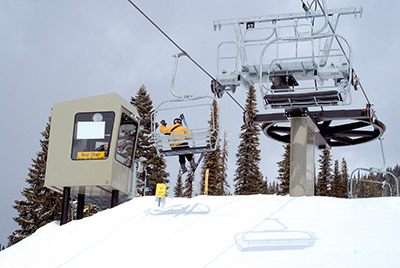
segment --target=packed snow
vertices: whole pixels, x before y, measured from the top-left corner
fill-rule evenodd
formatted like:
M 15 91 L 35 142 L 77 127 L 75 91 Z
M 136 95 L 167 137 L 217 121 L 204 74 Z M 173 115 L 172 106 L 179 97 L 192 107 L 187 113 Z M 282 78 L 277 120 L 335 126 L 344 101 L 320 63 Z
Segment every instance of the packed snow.
M 156 197 L 143 197 L 135 199 L 87 218 L 70 222 L 62 226 L 57 222 L 50 223 L 19 243 L 0 252 L 0 267 L 137 267 L 313 267 L 349 267 L 353 268 L 400 267 L 400 235 L 398 231 L 400 220 L 400 198 L 396 197 L 361 199 L 342 199 L 327 197 L 298 197 L 267 195 L 254 195 L 250 196 L 198 196 L 192 199 L 180 198 L 166 198 L 159 208 Z

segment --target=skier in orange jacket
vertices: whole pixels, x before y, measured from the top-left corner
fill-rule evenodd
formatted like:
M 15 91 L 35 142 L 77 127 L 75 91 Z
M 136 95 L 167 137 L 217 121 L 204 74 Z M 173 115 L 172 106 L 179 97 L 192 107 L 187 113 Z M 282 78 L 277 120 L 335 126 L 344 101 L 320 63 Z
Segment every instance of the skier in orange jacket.
M 175 118 L 173 122 L 174 124 L 168 127 L 164 119 L 159 123 L 161 124 L 160 129 L 161 132 L 165 133 L 165 135 L 170 135 L 170 140 L 169 138 L 171 149 L 174 150 L 182 148 L 189 148 L 189 144 L 186 140 L 191 138 L 185 137 L 179 137 L 179 135 L 187 134 L 191 133 L 186 127 L 182 126 L 182 118 Z M 182 155 L 179 155 L 179 161 L 181 169 L 182 174 L 187 171 L 185 157 L 191 165 L 192 170 L 196 170 L 196 164 L 193 158 L 193 154 L 186 154 Z

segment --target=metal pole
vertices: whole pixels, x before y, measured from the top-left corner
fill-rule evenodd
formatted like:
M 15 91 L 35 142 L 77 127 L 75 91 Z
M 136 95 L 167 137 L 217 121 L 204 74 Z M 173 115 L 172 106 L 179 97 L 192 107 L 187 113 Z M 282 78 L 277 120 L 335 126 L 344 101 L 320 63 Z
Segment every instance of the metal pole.
M 78 220 L 83 218 L 84 216 L 84 210 L 85 198 L 85 194 L 78 194 L 78 198 L 77 211 L 77 218 Z
M 137 172 L 138 166 L 140 162 L 140 160 L 135 160 L 133 163 L 132 177 L 131 182 L 131 188 L 130 193 L 127 199 L 128 201 L 134 198 L 137 194 Z
M 305 117 L 295 117 L 291 119 L 291 135 L 290 158 L 290 184 L 289 192 L 290 196 L 314 196 L 315 165 L 314 157 L 315 153 L 315 128 L 309 125 L 313 124 L 309 118 Z
M 118 201 L 119 191 L 117 190 L 112 190 L 111 204 L 111 208 L 112 208 L 118 205 Z
M 70 198 L 70 192 L 71 188 L 69 187 L 64 187 L 63 190 L 63 200 L 61 210 L 61 216 L 60 225 L 67 223 L 68 219 L 69 208 Z
M 204 194 L 204 195 L 208 195 L 208 189 L 209 173 L 209 169 L 206 170 L 205 179 Z

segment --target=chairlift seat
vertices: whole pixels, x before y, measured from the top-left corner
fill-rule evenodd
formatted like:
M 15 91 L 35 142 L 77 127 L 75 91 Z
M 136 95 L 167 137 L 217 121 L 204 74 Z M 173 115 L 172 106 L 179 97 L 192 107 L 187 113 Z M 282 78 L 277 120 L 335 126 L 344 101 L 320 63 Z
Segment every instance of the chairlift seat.
M 264 99 L 268 105 L 269 105 L 273 108 L 280 108 L 297 106 L 298 107 L 302 107 L 326 105 L 337 105 L 342 102 L 342 98 L 340 92 L 333 90 L 327 91 L 320 91 L 296 93 L 272 94 L 265 94 Z
M 210 142 L 218 140 L 218 132 L 214 130 L 206 129 L 193 129 L 190 134 L 186 134 L 173 136 L 165 135 L 160 133 L 156 133 L 155 135 L 157 142 L 157 147 L 160 154 L 167 156 L 171 156 L 189 154 L 196 154 L 215 150 L 215 145 L 211 146 Z M 171 148 L 171 144 L 181 144 L 183 141 L 182 145 L 176 145 Z M 190 147 L 186 147 L 187 144 Z M 185 144 L 185 147 L 182 146 Z

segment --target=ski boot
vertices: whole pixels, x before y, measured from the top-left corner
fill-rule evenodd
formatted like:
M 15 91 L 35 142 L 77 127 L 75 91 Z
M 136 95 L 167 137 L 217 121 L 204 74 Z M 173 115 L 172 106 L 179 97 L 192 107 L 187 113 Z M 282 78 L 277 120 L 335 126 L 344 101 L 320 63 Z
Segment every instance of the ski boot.
M 183 174 L 187 172 L 187 168 L 186 168 L 185 164 L 181 164 L 180 167 L 181 174 Z

